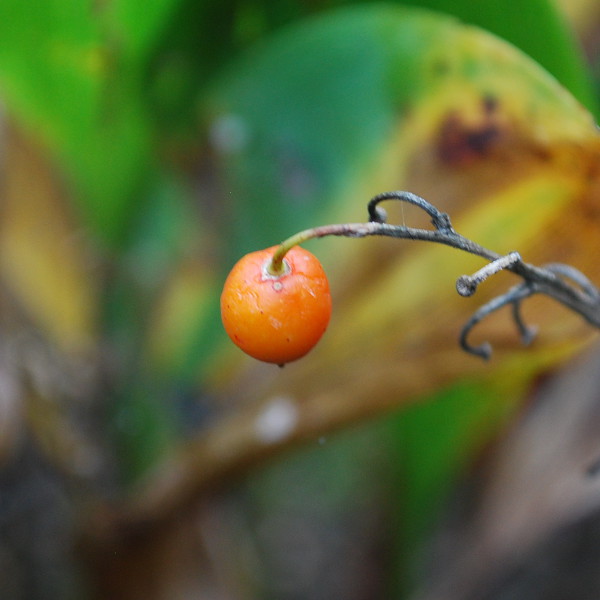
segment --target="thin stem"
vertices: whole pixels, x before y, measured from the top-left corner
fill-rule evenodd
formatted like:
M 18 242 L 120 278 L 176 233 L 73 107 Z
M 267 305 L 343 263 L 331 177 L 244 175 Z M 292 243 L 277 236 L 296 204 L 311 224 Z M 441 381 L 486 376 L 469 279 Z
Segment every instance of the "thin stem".
M 455 232 L 451 224 L 449 215 L 440 211 L 433 205 L 424 199 L 412 193 L 398 191 L 379 194 L 368 203 L 369 223 L 359 223 L 333 224 L 307 229 L 297 233 L 283 241 L 275 252 L 267 269 L 272 276 L 282 275 L 283 269 L 283 260 L 288 251 L 293 247 L 312 239 L 328 236 L 338 236 L 359 238 L 370 236 L 385 236 L 403 239 L 425 241 L 443 244 L 480 256 L 489 260 L 497 260 L 502 256 L 487 249 L 467 238 Z M 384 200 L 398 200 L 416 205 L 430 215 L 434 230 L 419 229 L 400 225 L 390 225 L 385 222 L 386 215 L 377 205 Z
M 529 345 L 534 339 L 537 333 L 537 327 L 533 326 L 527 326 L 522 317 L 521 310 L 522 298 L 512 302 L 512 316 L 521 336 L 522 345 Z
M 358 238 L 370 236 L 383 236 L 443 244 L 486 259 L 489 263 L 471 276 L 463 275 L 457 281 L 457 291 L 464 296 L 472 295 L 480 284 L 492 275 L 502 270 L 507 270 L 521 277 L 524 283 L 497 297 L 478 310 L 465 326 L 460 338 L 461 346 L 469 352 L 485 358 L 489 357 L 491 349 L 488 345 L 473 347 L 467 341 L 468 334 L 478 322 L 493 312 L 508 304 L 513 306 L 513 318 L 525 343 L 532 341 L 533 330 L 525 326 L 520 315 L 520 301 L 536 293 L 546 294 L 579 314 L 592 325 L 600 328 L 600 291 L 580 272 L 571 266 L 555 263 L 542 268 L 524 262 L 518 252 L 512 252 L 507 255 L 498 254 L 457 233 L 453 228 L 449 216 L 421 197 L 406 191 L 392 191 L 377 195 L 368 202 L 369 222 L 325 225 L 301 231 L 282 242 L 265 268 L 272 277 L 279 277 L 285 273 L 284 257 L 291 248 L 308 240 L 328 236 L 338 236 Z M 388 200 L 396 200 L 414 205 L 427 213 L 434 229 L 422 229 L 386 223 L 387 214 L 378 204 Z
M 598 299 L 600 295 L 599 291 L 590 281 L 585 275 L 573 267 L 572 266 L 560 263 L 550 263 L 543 266 L 545 269 L 565 278 L 570 280 L 575 283 L 587 294 L 594 299 Z
M 429 215 L 436 230 L 448 233 L 454 233 L 454 231 L 448 214 L 441 211 L 431 203 L 419 196 L 413 193 L 405 191 L 392 191 L 379 194 L 372 198 L 368 204 L 369 221 L 386 222 L 386 213 L 380 209 L 379 205 L 382 201 L 391 200 L 396 200 L 417 206 Z
M 459 342 L 462 348 L 466 351 L 487 360 L 491 357 L 491 345 L 487 342 L 479 346 L 472 346 L 468 341 L 468 337 L 472 329 L 482 320 L 494 312 L 510 304 L 513 306 L 513 317 L 521 335 L 523 340 L 527 339 L 529 343 L 533 334 L 533 330 L 526 327 L 521 318 L 518 307 L 521 301 L 535 293 L 535 289 L 530 286 L 526 283 L 522 283 L 508 290 L 506 293 L 496 297 L 478 309 L 467 322 L 463 328 L 459 338 Z
M 316 231 L 322 228 L 312 228 L 297 233 L 284 241 L 278 247 L 266 268 L 269 273 L 273 276 L 281 276 L 285 271 L 283 260 L 288 251 L 293 247 L 301 244 L 310 239 L 317 237 L 322 237 L 317 234 Z
M 465 275 L 459 277 L 456 283 L 456 287 L 459 294 L 466 297 L 473 295 L 476 291 L 479 284 L 485 281 L 488 277 L 521 261 L 521 255 L 517 252 L 512 252 L 507 255 L 494 260 L 486 265 L 471 276 Z

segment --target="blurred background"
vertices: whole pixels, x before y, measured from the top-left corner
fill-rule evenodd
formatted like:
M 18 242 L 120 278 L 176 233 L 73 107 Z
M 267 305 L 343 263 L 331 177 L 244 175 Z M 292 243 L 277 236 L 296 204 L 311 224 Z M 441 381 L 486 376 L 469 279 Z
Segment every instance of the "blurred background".
M 372 600 L 591 599 L 600 596 L 600 356 L 593 328 L 547 298 L 532 298 L 523 306 L 526 321 L 539 327 L 536 341 L 524 348 L 508 311 L 496 314 L 475 329 L 472 343 L 491 342 L 495 352 L 487 364 L 461 351 L 457 342 L 461 327 L 481 304 L 514 284 L 514 276 L 502 272 L 468 300 L 455 294 L 455 278 L 481 268 L 482 261 L 452 249 L 398 240 L 326 239 L 307 243 L 330 275 L 334 308 L 331 326 L 315 351 L 282 369 L 252 361 L 230 343 L 220 324 L 219 297 L 225 276 L 238 258 L 313 225 L 367 220 L 367 200 L 381 191 L 407 188 L 451 214 L 455 229 L 498 252 L 517 250 L 530 262 L 567 261 L 599 283 L 600 144 L 595 124 L 600 105 L 600 4 L 590 1 L 431 0 L 400 2 L 217 0 L 48 0 L 33 4 L 0 0 L 0 595 L 3 600 L 42 599 Z M 410 207 L 389 207 L 389 222 L 427 227 L 424 216 Z

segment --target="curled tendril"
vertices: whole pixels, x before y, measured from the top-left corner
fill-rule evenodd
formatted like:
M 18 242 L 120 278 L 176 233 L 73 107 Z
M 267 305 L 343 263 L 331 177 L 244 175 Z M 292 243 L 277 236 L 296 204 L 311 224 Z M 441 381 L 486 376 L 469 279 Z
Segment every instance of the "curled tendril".
M 535 294 L 542 293 L 555 299 L 581 315 L 593 325 L 600 328 L 600 292 L 585 275 L 570 265 L 559 263 L 548 264 L 541 268 L 525 263 L 518 252 L 501 255 L 482 247 L 457 233 L 452 226 L 449 215 L 440 211 L 430 203 L 417 195 L 407 192 L 396 191 L 378 194 L 367 204 L 370 221 L 385 223 L 385 213 L 379 205 L 383 200 L 398 200 L 415 205 L 422 209 L 430 216 L 436 232 L 444 237 L 430 240 L 449 245 L 458 249 L 487 258 L 490 262 L 474 274 L 458 277 L 456 284 L 458 293 L 463 296 L 471 296 L 476 292 L 478 285 L 494 274 L 502 270 L 509 270 L 522 277 L 523 282 L 491 300 L 476 311 L 463 327 L 459 339 L 460 346 L 466 351 L 487 360 L 491 357 L 492 349 L 488 341 L 475 347 L 469 343 L 468 338 L 475 325 L 494 312 L 508 305 L 512 308 L 511 314 L 524 345 L 529 345 L 535 337 L 538 329 L 526 325 L 521 314 L 521 305 L 524 300 Z
M 535 328 L 528 327 L 524 322 L 522 318 L 520 309 L 522 301 L 527 298 L 536 293 L 534 287 L 525 282 L 515 286 L 505 293 L 494 298 L 477 310 L 467 322 L 462 329 L 459 340 L 461 347 L 466 351 L 487 360 L 491 357 L 492 350 L 491 345 L 487 342 L 479 346 L 472 346 L 467 339 L 472 329 L 476 325 L 482 320 L 494 312 L 508 305 L 512 305 L 512 315 L 524 345 L 529 345 L 534 338 L 536 332 Z
M 521 302 L 535 294 L 545 294 L 577 313 L 595 327 L 600 327 L 600 291 L 579 271 L 573 267 L 562 263 L 553 263 L 540 267 L 524 262 L 518 252 L 501 255 L 480 245 L 456 232 L 448 215 L 420 196 L 406 191 L 391 191 L 376 195 L 368 203 L 368 223 L 357 223 L 328 225 L 303 231 L 282 242 L 273 259 L 274 264 L 281 261 L 286 252 L 294 245 L 310 239 L 332 235 L 350 237 L 383 236 L 439 243 L 479 256 L 487 260 L 488 264 L 472 275 L 463 275 L 457 279 L 456 286 L 459 294 L 465 296 L 473 295 L 479 285 L 492 275 L 502 270 L 507 270 L 519 276 L 523 281 L 506 292 L 494 298 L 476 311 L 463 327 L 458 341 L 465 351 L 488 360 L 491 355 L 491 346 L 488 342 L 478 346 L 471 345 L 467 339 L 475 325 L 494 312 L 508 305 L 512 306 L 512 317 L 524 344 L 529 344 L 535 336 L 535 329 L 526 325 L 521 317 Z M 414 205 L 424 211 L 430 218 L 434 229 L 421 229 L 387 223 L 387 212 L 379 205 L 384 201 L 394 200 Z

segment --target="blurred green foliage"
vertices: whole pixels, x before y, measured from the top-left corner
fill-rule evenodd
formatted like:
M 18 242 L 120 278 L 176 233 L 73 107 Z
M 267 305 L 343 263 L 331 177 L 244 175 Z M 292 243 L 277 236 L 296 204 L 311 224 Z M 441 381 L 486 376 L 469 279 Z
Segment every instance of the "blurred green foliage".
M 388 5 L 375 5 L 365 14 L 341 5 L 370 3 L 335 1 L 177 0 L 90 2 L 59 0 L 30 4 L 15 0 L 0 3 L 0 94 L 9 116 L 40 143 L 61 168 L 69 184 L 73 209 L 101 254 L 109 258 L 110 270 L 99 300 L 102 332 L 117 348 L 125 374 L 115 392 L 114 423 L 127 480 L 146 470 L 179 438 L 177 404 L 165 401 L 200 390 L 224 342 L 218 319 L 218 292 L 222 276 L 236 256 L 313 224 L 338 211 L 348 185 L 371 167 L 385 133 L 394 127 L 398 107 L 419 93 L 411 86 L 436 30 L 438 13 L 409 12 L 412 26 L 403 27 Z M 389 417 L 388 426 L 368 439 L 386 446 L 386 460 L 398 460 L 396 495 L 400 521 L 411 525 L 398 535 L 405 542 L 401 555 L 405 558 L 418 545 L 449 486 L 472 452 L 484 443 L 505 418 L 506 408 L 495 394 L 465 382 L 420 407 Z M 487 29 L 519 47 L 546 68 L 596 115 L 597 103 L 579 48 L 554 3 L 544 0 L 509 1 L 416 0 L 397 4 L 433 9 Z M 195 300 L 198 318 L 187 325 L 186 338 L 162 363 L 152 362 L 147 348 L 156 316 L 156 305 L 177 266 L 192 255 L 200 258 L 206 294 Z M 356 446 L 345 442 L 325 479 L 341 506 L 354 491 L 347 483 L 354 465 Z M 301 470 L 309 491 L 318 475 L 308 468 Z M 299 58 L 292 50 L 300 37 L 308 52 Z M 361 485 L 371 485 L 363 464 L 359 464 Z M 314 451 L 305 458 L 311 466 L 323 459 Z M 272 494 L 271 482 L 264 483 L 265 499 Z M 311 94 L 319 98 L 319 103 L 304 101 Z M 403 55 L 402 72 L 394 75 Z

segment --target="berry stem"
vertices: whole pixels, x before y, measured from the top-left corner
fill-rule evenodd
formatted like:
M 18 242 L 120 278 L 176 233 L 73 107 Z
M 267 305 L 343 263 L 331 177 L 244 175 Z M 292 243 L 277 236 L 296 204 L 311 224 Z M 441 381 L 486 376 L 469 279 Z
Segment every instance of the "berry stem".
M 357 238 L 375 235 L 440 243 L 482 257 L 491 263 L 471 276 L 463 276 L 457 281 L 460 295 L 472 295 L 479 283 L 500 270 L 508 270 L 521 277 L 524 282 L 481 308 L 464 328 L 460 342 L 465 350 L 481 356 L 487 356 L 487 351 L 469 345 L 465 339 L 473 325 L 502 306 L 518 303 L 525 298 L 537 293 L 546 294 L 577 313 L 594 326 L 600 327 L 600 291 L 581 273 L 569 265 L 553 264 L 540 268 L 523 261 L 517 252 L 504 256 L 484 247 L 456 232 L 453 228 L 449 216 L 426 200 L 412 193 L 403 191 L 392 191 L 376 195 L 368 204 L 369 221 L 365 223 L 332 224 L 304 230 L 282 241 L 265 268 L 272 277 L 279 277 L 286 273 L 284 257 L 291 248 L 308 240 L 332 235 Z M 434 229 L 421 229 L 399 225 L 391 225 L 386 222 L 386 213 L 378 204 L 389 199 L 413 204 L 428 214 Z M 517 320 L 521 330 L 525 327 Z
M 283 261 L 286 254 L 291 248 L 317 236 L 314 234 L 315 230 L 321 228 L 311 228 L 297 233 L 283 241 L 279 246 L 273 255 L 266 268 L 268 273 L 274 277 L 279 277 L 286 273 L 285 265 Z

